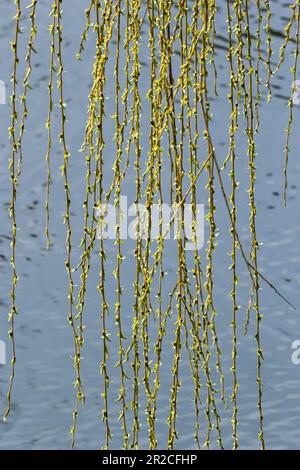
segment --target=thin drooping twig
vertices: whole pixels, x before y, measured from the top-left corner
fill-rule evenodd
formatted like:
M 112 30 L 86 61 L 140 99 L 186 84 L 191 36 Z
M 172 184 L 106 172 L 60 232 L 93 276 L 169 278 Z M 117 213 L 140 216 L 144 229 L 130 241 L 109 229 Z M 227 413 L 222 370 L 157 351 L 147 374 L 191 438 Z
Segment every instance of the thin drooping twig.
M 21 5 L 20 0 L 15 0 L 16 9 L 15 22 L 15 29 L 14 38 L 11 45 L 13 56 L 12 86 L 11 105 L 11 125 L 9 129 L 9 134 L 11 142 L 11 158 L 9 164 L 11 183 L 11 201 L 9 211 L 11 222 L 12 237 L 11 246 L 12 285 L 11 290 L 11 307 L 8 320 L 10 325 L 9 334 L 12 346 L 11 367 L 12 366 L 7 395 L 6 408 L 3 419 L 6 420 L 11 410 L 11 397 L 15 374 L 16 353 L 15 338 L 15 330 L 14 325 L 15 315 L 18 313 L 16 305 L 16 290 L 18 279 L 16 268 L 16 242 L 17 234 L 16 211 L 16 203 L 18 180 L 18 173 L 16 170 L 16 160 L 18 149 L 18 141 L 16 135 L 16 126 L 18 122 L 17 97 L 17 71 L 19 62 L 18 49 L 20 31 Z

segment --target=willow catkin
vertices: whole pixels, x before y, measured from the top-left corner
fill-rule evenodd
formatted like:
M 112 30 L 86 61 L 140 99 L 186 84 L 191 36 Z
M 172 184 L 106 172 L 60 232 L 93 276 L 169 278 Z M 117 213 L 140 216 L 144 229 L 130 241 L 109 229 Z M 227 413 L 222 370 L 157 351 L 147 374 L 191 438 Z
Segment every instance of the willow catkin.
M 21 10 L 21 4 L 20 0 L 15 0 L 16 9 L 15 20 L 15 29 L 14 38 L 11 43 L 11 47 L 13 55 L 12 87 L 11 102 L 11 124 L 8 130 L 11 142 L 11 156 L 9 164 L 11 183 L 11 200 L 9 209 L 9 213 L 11 220 L 12 239 L 11 244 L 11 257 L 12 275 L 11 298 L 11 306 L 8 319 L 10 325 L 9 334 L 12 349 L 11 364 L 11 374 L 7 393 L 6 408 L 4 415 L 4 421 L 8 416 L 11 409 L 11 398 L 15 372 L 16 355 L 15 336 L 14 324 L 15 316 L 18 313 L 16 305 L 16 289 L 18 278 L 16 268 L 16 240 L 17 234 L 16 211 L 16 203 L 18 180 L 18 174 L 16 166 L 16 161 L 18 149 L 18 140 L 16 134 L 16 128 L 18 121 L 17 98 L 17 73 L 19 61 L 18 48 L 19 43 Z

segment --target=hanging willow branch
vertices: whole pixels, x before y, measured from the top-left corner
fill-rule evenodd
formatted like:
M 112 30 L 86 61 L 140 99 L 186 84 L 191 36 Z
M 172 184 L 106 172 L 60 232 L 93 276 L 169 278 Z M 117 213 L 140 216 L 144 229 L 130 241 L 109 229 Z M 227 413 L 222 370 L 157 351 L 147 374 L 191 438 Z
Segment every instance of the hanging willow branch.
M 272 79 L 288 59 L 287 51 L 293 46 L 291 73 L 293 84 L 289 107 L 284 154 L 284 205 L 287 203 L 288 169 L 299 56 L 300 0 L 290 3 L 290 16 L 285 28 L 277 63 L 273 64 L 274 51 L 272 2 L 268 0 L 239 0 L 220 2 L 213 0 L 146 0 L 90 0 L 83 11 L 83 27 L 76 56 L 79 61 L 92 45 L 95 50 L 82 152 L 86 178 L 77 190 L 83 193 L 83 228 L 78 265 L 72 269 L 71 184 L 67 130 L 67 111 L 64 95 L 64 61 L 63 0 L 52 0 L 50 15 L 50 45 L 47 116 L 46 121 L 46 159 L 45 232 L 47 248 L 51 245 L 49 224 L 52 140 L 55 98 L 54 88 L 56 76 L 60 126 L 59 139 L 63 159 L 61 169 L 65 195 L 66 259 L 65 263 L 68 282 L 68 317 L 73 337 L 75 380 L 75 398 L 71 435 L 74 447 L 80 405 L 86 404 L 82 376 L 82 355 L 85 339 L 85 314 L 88 283 L 95 262 L 98 267 L 98 311 L 99 327 L 102 429 L 104 450 L 110 448 L 116 419 L 120 422 L 122 447 L 139 449 L 145 436 L 142 424 L 145 414 L 149 449 L 155 449 L 163 445 L 174 450 L 181 431 L 178 423 L 181 407 L 183 369 L 187 366 L 192 387 L 194 439 L 196 448 L 217 446 L 223 450 L 225 440 L 221 418 L 223 407 L 231 406 L 233 450 L 240 446 L 238 421 L 242 419 L 238 406 L 240 384 L 238 380 L 239 327 L 244 320 L 246 334 L 253 320 L 255 327 L 258 434 L 261 448 L 266 448 L 263 424 L 263 344 L 260 287 L 265 285 L 290 306 L 295 308 L 273 283 L 260 271 L 257 214 L 257 160 L 262 157 L 257 151 L 257 135 L 263 131 L 260 127 L 260 109 L 266 94 L 268 103 L 272 97 Z M 29 32 L 24 63 L 25 70 L 19 102 L 18 96 L 21 20 L 21 0 L 15 0 L 14 35 L 11 45 L 13 59 L 10 128 L 11 156 L 9 164 L 11 183 L 11 201 L 9 210 L 12 234 L 11 249 L 12 280 L 9 336 L 12 347 L 12 367 L 4 419 L 10 413 L 16 358 L 15 329 L 17 276 L 16 263 L 17 225 L 16 221 L 17 191 L 23 160 L 23 142 L 30 110 L 27 104 L 39 11 L 38 0 L 29 3 Z M 214 144 L 214 101 L 220 99 L 218 47 L 218 11 L 227 22 L 227 36 L 224 41 L 228 83 L 228 148 L 222 162 Z M 218 304 L 216 296 L 218 234 L 229 229 L 230 306 Z M 241 241 L 238 211 L 240 174 L 238 159 L 248 162 L 249 186 L 250 249 Z M 122 199 L 128 180 L 134 189 L 135 237 L 132 261 L 124 255 Z M 112 202 L 116 211 L 113 273 L 109 273 L 107 242 L 104 237 L 107 207 Z M 197 214 L 200 195 L 207 201 L 207 246 L 201 252 L 197 244 Z M 222 340 L 219 323 L 230 316 L 231 362 L 229 371 L 222 366 Z M 244 263 L 249 282 L 249 304 L 240 306 L 239 259 Z M 160 439 L 160 394 L 162 389 L 169 399 L 164 444 Z M 186 203 L 190 203 L 192 251 L 188 252 L 188 235 L 185 221 L 188 214 Z M 166 276 L 170 253 L 176 266 L 173 275 Z M 172 228 L 175 234 L 174 251 L 166 252 Z M 107 142 L 107 123 L 113 131 L 113 152 Z M 166 227 L 164 219 L 166 203 L 173 211 Z M 117 375 L 112 374 L 110 362 L 115 351 Z M 248 152 L 236 143 L 242 131 Z M 225 205 L 225 218 L 218 222 L 221 204 Z M 172 353 L 166 365 L 163 352 L 169 348 Z M 155 203 L 158 207 L 158 227 L 154 226 Z M 116 408 L 112 404 L 112 383 L 116 391 Z M 107 162 L 114 174 L 111 180 L 107 175 Z M 112 110 L 106 100 L 113 93 Z M 224 383 L 230 383 L 230 401 Z M 144 97 L 144 79 L 148 88 Z M 113 274 L 113 290 L 109 274 Z
M 29 17 L 30 21 L 30 33 L 27 47 L 26 62 L 27 66 L 24 79 L 23 80 L 23 92 L 20 98 L 22 109 L 20 124 L 19 138 L 18 139 L 17 145 L 19 153 L 18 176 L 19 177 L 21 172 L 22 156 L 22 141 L 25 128 L 25 125 L 28 114 L 27 98 L 28 90 L 31 89 L 30 82 L 30 78 L 32 70 L 32 54 L 37 52 L 34 47 L 34 43 L 36 36 L 37 30 L 36 23 L 36 14 L 37 0 L 33 0 L 27 7 L 30 11 Z
M 14 39 L 11 44 L 13 56 L 12 88 L 11 103 L 11 125 L 9 129 L 9 133 L 11 142 L 11 157 L 9 165 L 11 181 L 11 201 L 9 210 L 11 221 L 12 236 L 11 247 L 12 284 L 11 291 L 11 309 L 9 315 L 9 320 L 10 326 L 9 335 L 12 347 L 12 352 L 11 363 L 12 367 L 7 396 L 7 404 L 4 416 L 4 421 L 9 414 L 11 409 L 11 398 L 13 382 L 14 382 L 16 357 L 15 337 L 14 324 L 15 316 L 18 312 L 16 306 L 16 289 L 18 278 L 16 270 L 16 238 L 17 234 L 16 213 L 16 201 L 18 181 L 18 173 L 16 170 L 16 160 L 18 149 L 18 141 L 16 135 L 16 127 L 18 122 L 17 99 L 17 72 L 19 61 L 18 48 L 20 29 L 21 7 L 20 0 L 16 0 L 15 31 Z

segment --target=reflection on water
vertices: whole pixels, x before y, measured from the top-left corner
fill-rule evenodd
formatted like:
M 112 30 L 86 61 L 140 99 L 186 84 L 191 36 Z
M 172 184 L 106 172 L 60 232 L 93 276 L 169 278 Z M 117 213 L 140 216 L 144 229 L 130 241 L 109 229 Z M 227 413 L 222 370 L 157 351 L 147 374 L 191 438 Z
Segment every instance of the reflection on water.
M 18 359 L 13 411 L 7 423 L 0 423 L 0 448 L 68 448 L 70 444 L 68 432 L 73 404 L 72 336 L 67 322 L 66 279 L 64 266 L 65 235 L 61 216 L 64 210 L 64 192 L 59 169 L 61 162 L 57 146 L 53 153 L 53 178 L 51 198 L 51 233 L 53 244 L 50 253 L 45 252 L 44 229 L 45 153 L 46 85 L 48 77 L 48 53 L 40 53 L 35 59 L 32 80 L 35 90 L 34 99 L 29 99 L 28 133 L 24 141 L 24 167 L 19 191 L 17 216 L 19 221 L 17 260 L 19 277 L 18 298 L 20 313 L 17 319 Z M 268 106 L 263 94 L 257 164 L 258 172 L 257 192 L 259 237 L 263 245 L 260 251 L 260 266 L 264 275 L 271 279 L 297 308 L 294 312 L 264 285 L 262 290 L 264 365 L 263 363 L 265 435 L 268 448 L 299 448 L 300 434 L 298 419 L 300 412 L 299 390 L 300 367 L 292 364 L 292 342 L 300 337 L 299 307 L 300 267 L 299 172 L 297 131 L 291 141 L 289 206 L 284 210 L 282 202 L 283 183 L 282 179 L 284 132 L 288 117 L 287 101 L 292 87 L 288 63 L 274 79 L 273 100 Z M 78 44 L 78 33 L 83 27 L 84 15 L 73 7 L 73 0 L 65 0 L 65 78 L 68 109 L 68 132 L 71 151 L 70 176 L 72 183 L 72 217 L 74 240 L 74 262 L 79 255 L 78 247 L 82 228 L 82 183 L 85 176 L 82 155 L 78 153 L 83 137 L 87 94 L 90 86 L 93 50 L 88 48 L 83 63 L 76 62 L 74 57 Z M 86 308 L 86 341 L 84 349 L 83 372 L 88 404 L 79 419 L 77 443 L 78 448 L 98 448 L 103 441 L 103 428 L 101 420 L 100 341 L 99 299 L 96 291 L 97 265 L 92 268 Z M 238 350 L 239 410 L 239 440 L 241 448 L 258 448 L 256 363 L 254 325 L 250 329 L 248 337 L 243 337 L 243 321 L 240 321 Z M 9 262 L 10 226 L 7 211 L 9 200 L 8 160 L 9 154 L 6 130 L 9 122 L 9 107 L 2 106 L 0 187 L 1 199 L 0 257 L 0 339 L 4 341 L 7 324 L 5 320 L 9 304 Z M 216 256 L 217 269 L 215 282 L 218 313 L 218 327 L 224 351 L 223 359 L 224 367 L 229 371 L 231 359 L 230 325 L 231 317 L 230 296 L 230 281 L 227 275 L 229 244 L 228 234 L 221 231 Z M 218 63 L 220 98 L 215 100 L 213 133 L 218 157 L 223 162 L 227 152 L 228 80 L 225 58 L 227 30 L 220 11 L 218 15 L 216 48 Z M 184 355 L 181 366 L 182 387 L 179 395 L 178 448 L 189 448 L 193 446 L 194 421 L 193 412 L 193 383 L 190 377 L 188 358 Z M 165 447 L 169 399 L 171 358 L 173 353 L 169 335 L 162 359 L 162 385 L 158 405 L 158 439 L 160 447 Z M 12 33 L 13 2 L 1 2 L 0 36 L 1 40 L 1 79 L 9 84 L 11 65 L 9 43 Z M 239 163 L 241 175 L 239 197 L 240 232 L 243 242 L 249 243 L 246 156 L 241 137 Z M 117 358 L 117 351 L 112 350 L 110 360 L 111 367 L 110 402 L 113 435 L 112 448 L 120 447 L 122 431 L 117 420 L 119 405 L 115 401 L 118 391 L 118 372 L 112 367 Z M 48 51 L 49 41 L 47 30 L 49 20 L 48 1 L 39 1 L 37 50 Z M 274 50 L 278 47 L 287 9 L 275 0 L 272 4 Z M 248 292 L 247 275 L 242 264 L 239 290 L 240 316 L 244 315 Z M 225 447 L 231 447 L 231 410 L 221 412 Z M 176 262 L 172 255 L 172 247 L 166 247 L 166 268 L 172 287 L 172 278 L 176 273 Z M 0 404 L 4 408 L 4 391 L 10 367 L 0 365 Z M 123 276 L 129 280 L 132 268 L 132 246 L 123 248 L 128 260 L 123 266 Z M 112 244 L 107 247 L 107 271 L 109 279 L 114 268 L 114 248 Z M 147 446 L 147 418 L 141 412 L 141 445 Z M 130 319 L 132 301 L 129 294 L 124 296 L 124 315 Z M 217 223 L 221 228 L 226 210 L 218 210 Z M 294 130 L 299 126 L 299 109 L 295 108 Z M 146 67 L 149 56 L 145 48 L 140 55 Z M 127 194 L 132 194 L 130 177 L 126 185 Z M 142 96 L 146 95 L 147 81 L 142 82 Z M 231 382 L 229 378 L 226 384 L 229 398 Z M 174 330 L 171 319 L 169 324 L 170 332 Z M 109 328 L 114 328 L 112 315 Z M 113 129 L 108 129 L 108 135 L 113 135 Z

